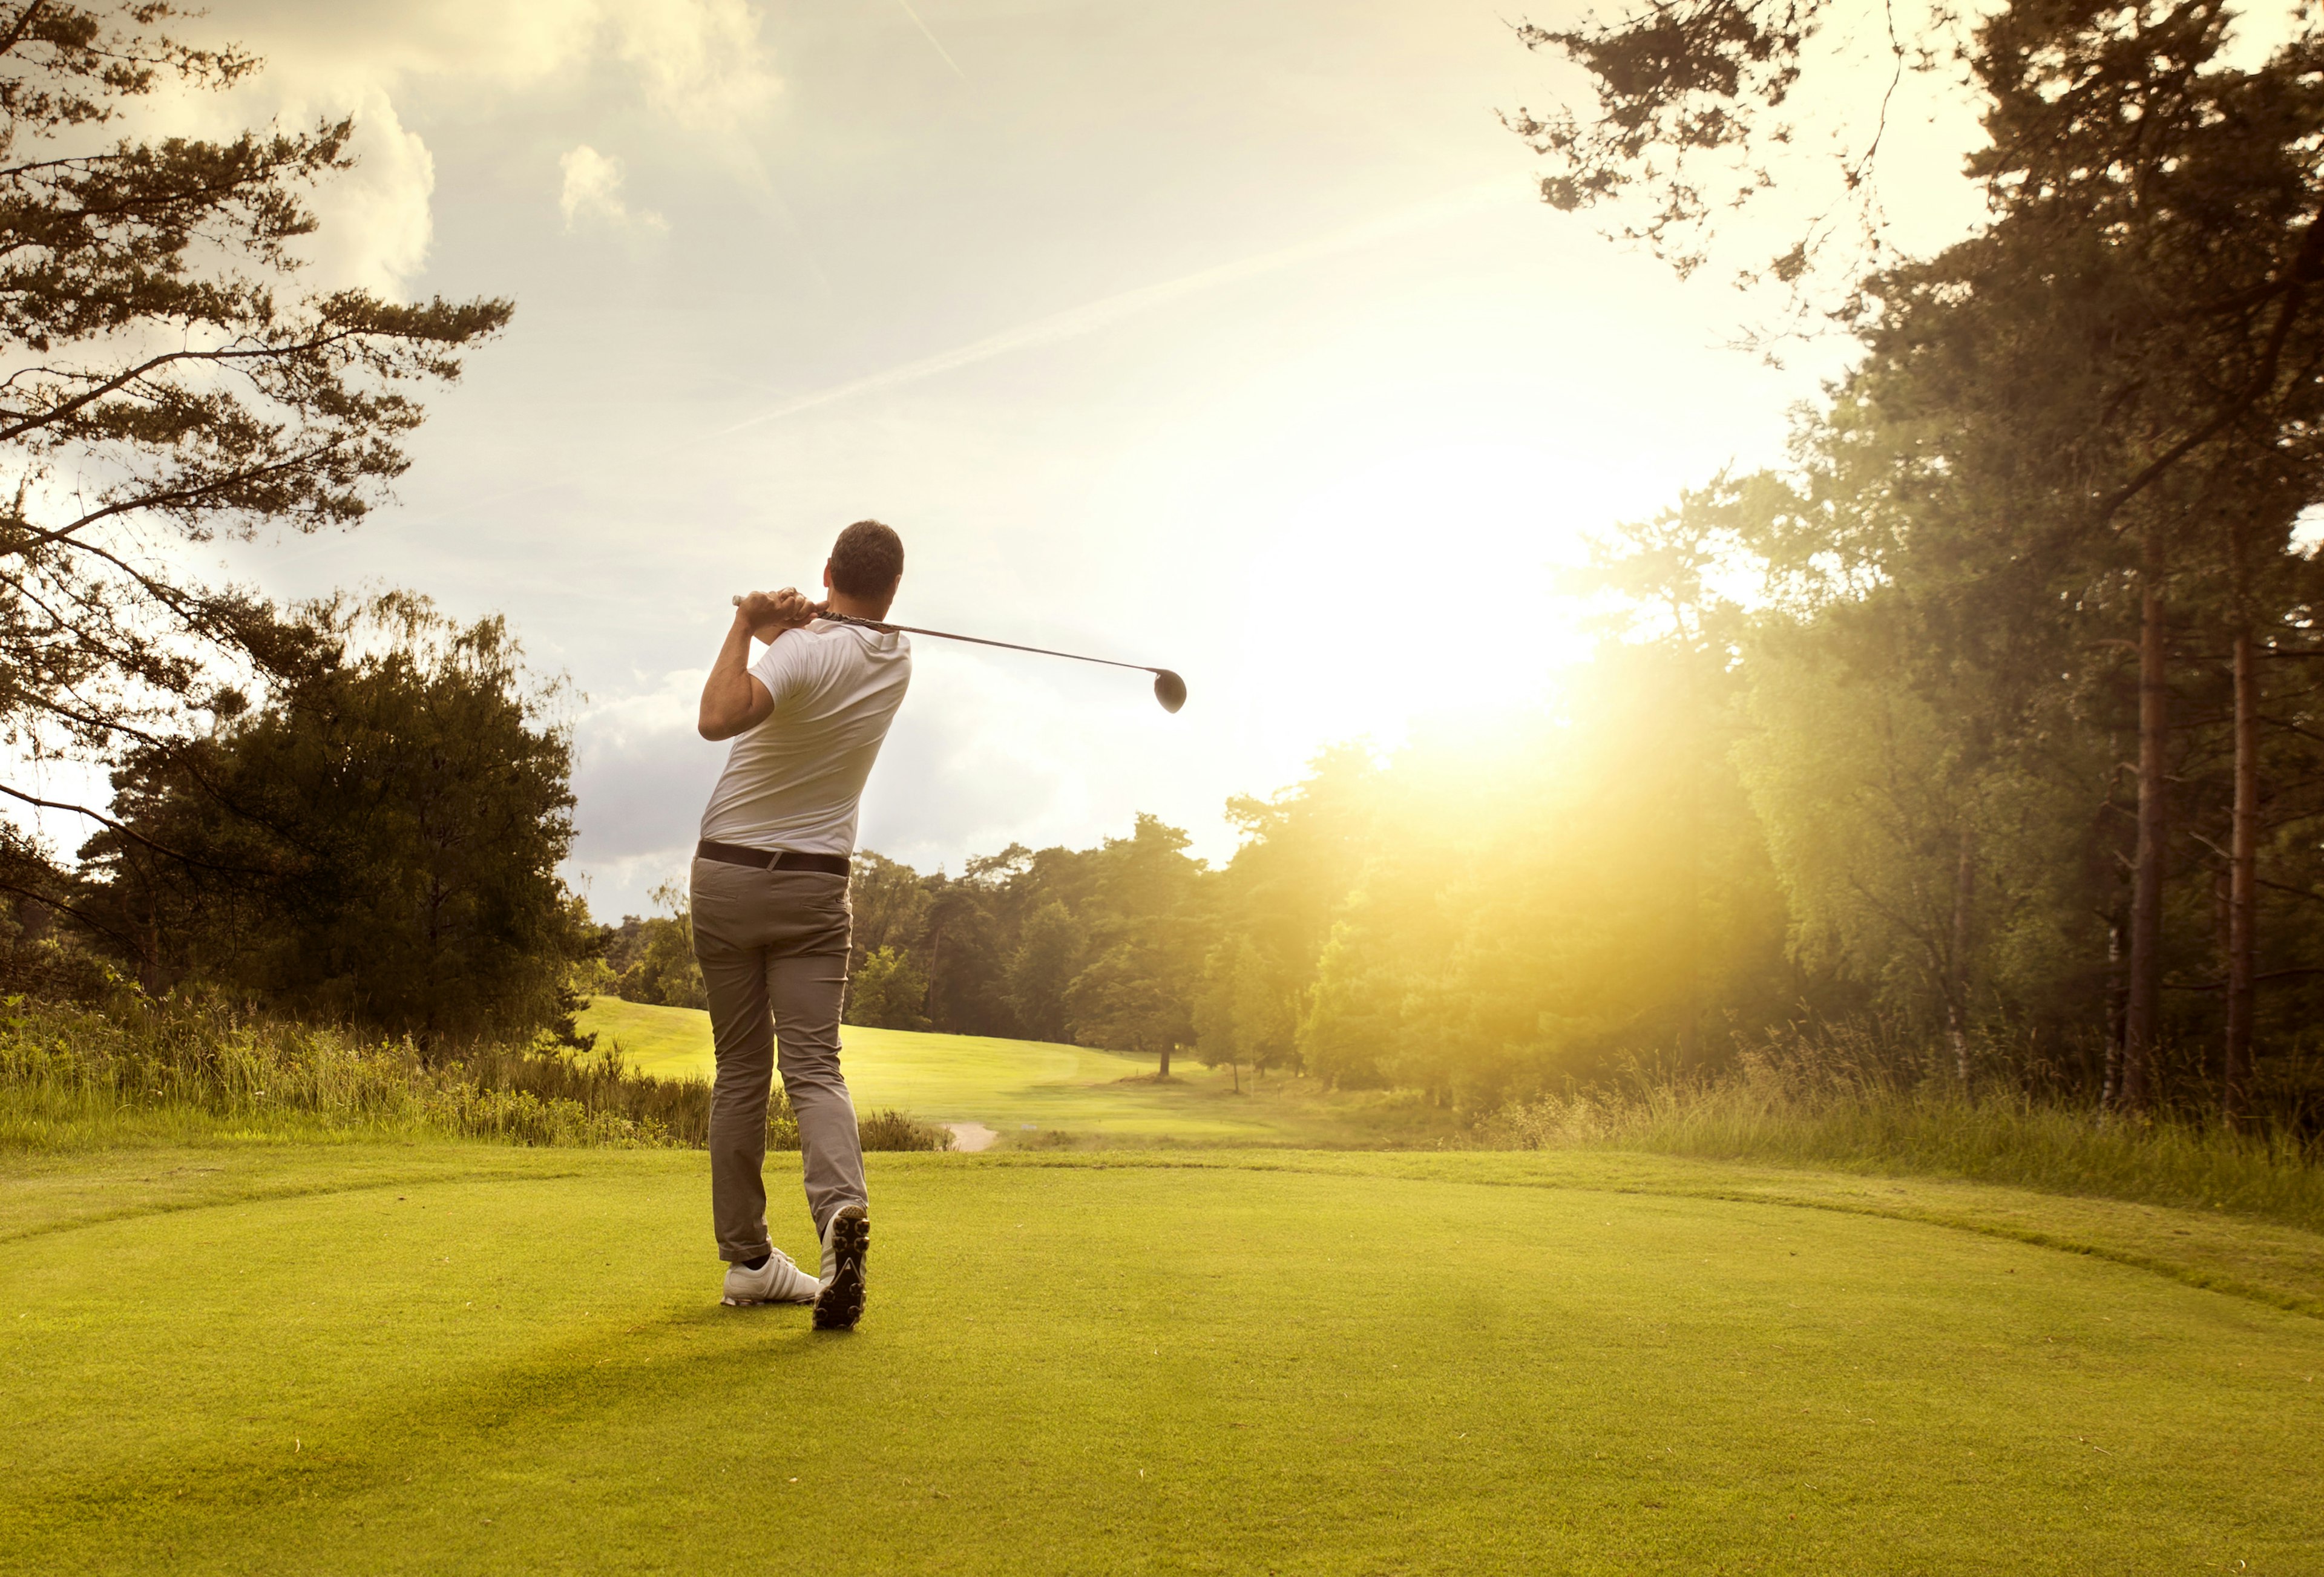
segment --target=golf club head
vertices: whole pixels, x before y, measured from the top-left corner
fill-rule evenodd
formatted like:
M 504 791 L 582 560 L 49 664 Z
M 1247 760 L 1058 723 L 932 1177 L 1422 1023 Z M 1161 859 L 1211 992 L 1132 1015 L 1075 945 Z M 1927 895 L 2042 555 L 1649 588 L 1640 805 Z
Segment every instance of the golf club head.
M 1156 669 L 1155 693 L 1157 699 L 1166 711 L 1174 714 L 1180 710 L 1187 698 L 1187 690 L 1184 679 L 1173 670 Z

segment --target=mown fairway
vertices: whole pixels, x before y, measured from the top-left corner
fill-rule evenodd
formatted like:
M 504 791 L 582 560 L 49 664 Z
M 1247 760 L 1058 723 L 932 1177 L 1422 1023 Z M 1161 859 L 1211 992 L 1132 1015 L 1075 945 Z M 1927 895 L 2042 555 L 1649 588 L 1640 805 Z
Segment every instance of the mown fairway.
M 1992 1235 L 2033 1231 L 2317 1309 L 2324 1246 L 2306 1233 L 1960 1186 L 1860 1183 L 1627 1157 L 1216 1156 L 1157 1166 L 1131 1157 L 876 1157 L 873 1305 L 858 1333 L 817 1337 L 801 1310 L 719 1308 L 700 1155 L 347 1146 L 134 1154 L 10 1163 L 0 1201 L 0 1568 L 9 1572 L 1832 1572 L 2319 1570 L 2313 1445 L 2324 1425 L 2324 1319 L 2135 1267 Z M 778 1239 L 807 1250 L 794 1194 L 780 1188 Z M 1903 1210 L 1985 1227 L 1980 1232 L 1864 1213 Z
M 1268 1086 L 1239 1098 L 1229 1074 L 1183 1063 L 1170 1084 L 1153 1083 L 1154 1060 L 1053 1043 L 847 1027 L 843 1030 L 846 1074 L 860 1111 L 895 1106 L 929 1121 L 980 1123 L 1009 1137 L 1060 1130 L 1080 1138 L 1175 1139 L 1196 1142 L 1343 1142 L 1363 1110 L 1322 1109 L 1311 1101 L 1270 1100 Z M 632 1003 L 601 995 L 579 1019 L 580 1028 L 598 1034 L 601 1048 L 619 1047 L 628 1066 L 658 1076 L 712 1077 L 715 1065 L 706 1012 Z

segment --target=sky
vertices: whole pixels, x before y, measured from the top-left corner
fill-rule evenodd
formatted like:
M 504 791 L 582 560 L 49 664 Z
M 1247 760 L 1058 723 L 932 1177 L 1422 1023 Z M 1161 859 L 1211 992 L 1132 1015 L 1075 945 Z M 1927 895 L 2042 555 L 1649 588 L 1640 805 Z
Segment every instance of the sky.
M 422 590 L 458 617 L 505 613 L 539 671 L 570 677 L 579 831 L 572 873 L 602 918 L 636 911 L 684 862 L 724 751 L 693 733 L 695 696 L 742 589 L 813 586 L 838 527 L 873 515 L 900 530 L 909 556 L 897 620 L 1176 668 L 1192 698 L 1166 715 L 1139 675 L 923 640 L 912 690 L 863 801 L 861 844 L 928 870 L 1015 843 L 1086 844 L 1157 812 L 1213 859 L 1232 852 L 1226 798 L 1281 789 L 1329 742 L 1489 729 L 1587 650 L 1551 582 L 1589 532 L 1662 509 L 1723 467 L 1776 460 L 1792 409 L 1839 367 L 1843 346 L 1800 346 L 1779 368 L 1728 346 L 1745 307 L 1710 271 L 1687 282 L 1535 199 L 1537 161 L 1495 115 L 1555 101 L 1564 78 L 1511 34 L 1516 11 L 1465 0 L 770 0 L 214 1 L 198 32 L 241 41 L 269 69 L 233 95 L 156 107 L 175 130 L 355 113 L 361 166 L 322 195 L 311 277 L 405 298 L 509 296 L 514 324 L 434 398 L 395 502 L 351 532 L 227 549 L 222 571 L 283 597 L 391 584 Z M 1975 216 L 1957 164 L 1963 124 L 1932 106 L 1884 145 L 1917 235 L 1941 240 Z

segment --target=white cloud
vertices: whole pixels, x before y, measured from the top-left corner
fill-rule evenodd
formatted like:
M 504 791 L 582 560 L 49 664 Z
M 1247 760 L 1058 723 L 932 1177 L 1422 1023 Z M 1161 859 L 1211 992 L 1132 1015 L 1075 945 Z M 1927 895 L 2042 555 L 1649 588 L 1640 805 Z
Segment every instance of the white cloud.
M 353 73 L 390 84 L 422 76 L 506 90 L 524 90 L 573 76 L 603 60 L 625 68 L 650 109 L 688 126 L 724 129 L 719 115 L 755 115 L 780 90 L 758 10 L 742 0 L 345 0 L 325 7 L 306 0 L 221 0 L 209 8 L 213 32 L 241 41 L 268 61 L 260 79 L 324 73 L 344 81 Z
M 201 35 L 237 41 L 266 60 L 266 69 L 230 94 L 169 92 L 148 103 L 139 117 L 151 132 L 221 137 L 277 117 L 294 128 L 350 114 L 357 117 L 356 170 L 322 184 L 313 197 L 323 227 L 309 249 L 318 286 L 362 286 L 395 297 L 424 269 L 433 235 L 434 158 L 421 138 L 403 125 L 397 101 L 418 83 L 501 94 L 543 90 L 607 70 L 607 86 L 723 158 L 746 155 L 745 134 L 782 91 L 758 9 L 743 0 L 354 0 L 322 7 L 305 0 L 219 0 Z M 578 218 L 652 229 L 663 221 L 622 201 L 619 164 L 583 146 L 564 156 L 562 205 L 569 226 Z
M 650 108 L 683 125 L 721 136 L 730 135 L 763 112 L 781 88 L 760 36 L 761 16 L 742 0 L 629 0 L 605 7 L 605 23 L 616 41 L 615 55 L 636 69 Z
M 367 88 L 353 107 L 357 127 L 353 151 L 357 159 L 355 169 L 321 185 L 311 197 L 321 225 L 310 252 L 318 284 L 367 288 L 392 299 L 401 296 L 404 283 L 423 270 L 433 236 L 431 200 L 435 186 L 435 160 L 420 135 L 405 128 L 385 90 Z M 298 124 L 297 114 L 286 112 L 286 119 Z
M 650 210 L 630 210 L 621 194 L 623 177 L 620 162 L 585 144 L 575 147 L 561 157 L 562 186 L 558 202 L 568 231 L 583 219 L 597 219 L 620 228 L 667 229 L 666 220 Z
M 173 88 L 134 106 L 124 129 L 132 137 L 182 136 L 222 141 L 271 123 L 299 133 L 351 115 L 355 123 L 352 170 L 334 173 L 299 193 L 320 222 L 318 230 L 295 246 L 309 265 L 303 282 L 317 289 L 365 288 L 394 300 L 425 265 L 433 236 L 432 200 L 437 180 L 433 156 L 421 136 L 404 126 L 387 87 L 360 74 L 268 73 L 272 78 L 225 94 Z

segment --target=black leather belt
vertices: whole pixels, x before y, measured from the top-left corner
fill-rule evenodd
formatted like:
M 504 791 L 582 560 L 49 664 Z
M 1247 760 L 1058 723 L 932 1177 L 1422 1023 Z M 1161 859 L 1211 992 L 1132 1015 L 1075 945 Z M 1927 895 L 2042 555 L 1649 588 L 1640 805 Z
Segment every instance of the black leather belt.
M 846 877 L 851 872 L 851 861 L 845 856 L 795 851 L 770 851 L 706 840 L 697 844 L 696 857 L 760 869 L 785 871 L 804 870 Z

